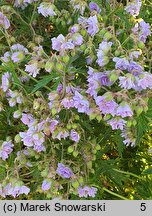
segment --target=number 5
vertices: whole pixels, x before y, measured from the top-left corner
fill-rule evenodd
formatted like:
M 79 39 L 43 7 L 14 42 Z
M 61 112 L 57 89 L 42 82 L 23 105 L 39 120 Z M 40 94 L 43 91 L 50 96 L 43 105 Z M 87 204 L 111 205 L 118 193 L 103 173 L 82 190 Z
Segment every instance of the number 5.
M 145 211 L 146 209 L 146 203 L 141 203 L 140 209 L 141 211 Z

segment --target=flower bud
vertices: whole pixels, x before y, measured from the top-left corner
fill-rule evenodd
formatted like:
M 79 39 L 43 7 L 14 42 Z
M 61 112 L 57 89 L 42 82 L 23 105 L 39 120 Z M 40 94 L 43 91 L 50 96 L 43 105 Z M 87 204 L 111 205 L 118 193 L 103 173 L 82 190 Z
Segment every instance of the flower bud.
M 79 152 L 77 151 L 73 151 L 73 156 L 76 157 L 78 156 Z
M 104 39 L 106 40 L 110 40 L 112 38 L 112 34 L 110 32 L 106 32 L 104 35 Z
M 47 72 L 51 72 L 54 66 L 54 63 L 49 61 L 47 61 L 45 65 L 45 69 Z
M 74 151 L 74 147 L 73 146 L 69 146 L 68 149 L 68 153 L 72 153 Z
M 69 62 L 69 58 L 70 59 L 68 55 L 64 55 L 66 56 L 63 56 L 62 61 L 63 59 L 63 62 L 67 64 Z
M 54 108 L 52 108 L 51 112 L 53 116 L 56 114 L 57 114 L 57 110 Z
M 145 45 L 144 43 L 140 41 L 137 45 L 138 47 L 138 48 L 142 49 L 146 46 Z
M 80 50 L 85 51 L 87 47 L 86 44 L 82 44 L 80 47 Z
M 113 73 L 111 73 L 110 78 L 109 78 L 111 82 L 115 82 L 118 78 L 117 74 Z
M 17 143 L 21 142 L 21 138 L 19 134 L 17 134 L 14 139 L 15 142 Z
M 56 69 L 59 71 L 63 71 L 64 69 L 64 67 L 62 63 L 56 63 Z
M 72 183 L 72 185 L 76 190 L 79 186 L 79 183 L 80 182 L 76 181 Z
M 143 107 L 137 107 L 136 110 L 137 116 L 139 116 L 143 111 Z

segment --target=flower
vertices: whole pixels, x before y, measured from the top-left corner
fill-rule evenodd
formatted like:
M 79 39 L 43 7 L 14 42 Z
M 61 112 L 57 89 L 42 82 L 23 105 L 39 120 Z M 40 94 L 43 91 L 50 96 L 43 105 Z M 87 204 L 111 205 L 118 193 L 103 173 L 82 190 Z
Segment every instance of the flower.
M 78 143 L 80 139 L 80 136 L 73 128 L 70 133 L 70 136 L 71 140 L 72 140 L 77 143 Z
M 142 89 L 146 89 L 147 88 L 152 89 L 152 74 L 151 74 L 147 72 L 146 74 L 146 71 L 143 75 L 143 78 L 139 79 L 138 84 L 138 86 L 142 88 Z
M 11 75 L 9 72 L 7 72 L 3 74 L 2 77 L 2 83 L 1 87 L 5 93 L 7 91 L 10 85 L 10 81 Z
M 38 66 L 37 62 L 32 63 L 32 62 L 29 64 L 24 66 L 27 66 L 25 67 L 25 71 L 26 71 L 30 74 L 28 75 L 33 75 L 31 76 L 35 77 L 39 74 L 40 68 L 38 68 Z
M 22 139 L 21 139 L 25 146 L 31 147 L 34 146 L 34 150 L 36 150 L 38 152 L 44 151 L 45 149 L 43 145 L 44 141 L 45 141 L 45 137 L 43 132 L 39 131 L 38 131 L 36 126 L 32 126 L 26 131 L 28 132 L 20 132 L 19 134 Z
M 129 65 L 129 61 L 125 58 L 114 57 L 113 60 L 115 63 L 116 61 L 115 68 L 118 69 L 123 70 L 127 70 Z
M 12 147 L 14 146 L 11 141 L 5 141 L 4 143 L 3 141 L 0 152 L 0 157 L 3 159 L 1 160 L 6 160 L 11 152 L 13 151 L 13 148 Z
M 113 100 L 107 100 L 105 96 L 99 96 L 95 98 L 96 103 L 98 106 L 100 110 L 103 114 L 111 114 L 113 116 L 115 115 L 117 106 L 118 106 L 116 102 Z
M 97 62 L 99 66 L 103 67 L 105 65 L 109 62 L 109 60 L 108 56 L 107 56 L 111 49 L 112 43 L 113 42 L 109 42 L 103 41 L 103 42 L 99 44 L 99 48 L 97 50 L 97 57 L 98 57 L 96 61 Z
M 75 94 L 73 98 L 74 102 L 74 107 L 78 109 L 78 112 L 83 113 L 87 113 L 89 110 L 89 102 L 85 99 L 84 98 L 78 91 L 75 91 Z
M 116 113 L 117 116 L 121 116 L 122 118 L 130 116 L 130 118 L 133 114 L 133 113 L 130 107 L 126 102 L 122 102 L 118 107 Z
M 19 44 L 15 44 L 11 46 L 11 49 L 14 51 L 22 51 L 26 54 L 28 54 L 28 52 L 27 48 L 26 48 L 22 45 L 18 43 Z
M 74 107 L 74 100 L 71 98 L 64 98 L 63 100 L 62 98 L 61 105 L 65 106 L 64 107 L 64 108 L 69 109 L 73 107 Z
M 14 53 L 13 53 L 11 57 L 12 61 L 15 63 L 22 61 L 24 58 L 24 53 L 19 51 Z
M 56 15 L 55 10 L 54 12 L 55 6 L 54 5 L 46 2 L 43 2 L 43 4 L 42 2 L 38 8 L 38 13 L 43 15 L 45 17 L 51 16 L 55 16 Z
M 79 197 L 83 197 L 87 198 L 89 195 L 89 197 L 93 197 L 94 198 L 97 192 L 97 188 L 93 187 L 90 187 L 86 186 L 84 187 L 79 187 L 78 189 L 78 193 Z
M 95 15 L 96 16 L 92 16 L 87 19 L 87 31 L 91 36 L 95 36 L 95 34 L 99 31 L 98 24 L 97 16 Z
M 101 10 L 97 4 L 93 2 L 90 2 L 89 5 L 90 10 L 93 11 L 94 10 L 98 13 L 102 12 L 101 11 Z
M 123 130 L 124 127 L 126 123 L 126 121 L 122 119 L 113 118 L 110 120 L 106 122 L 109 124 L 110 124 L 113 130 L 117 130 L 118 129 Z
M 7 62 L 9 62 L 10 52 L 5 52 L 4 56 L 1 57 L 2 61 Z
M 131 74 L 126 74 L 126 76 L 120 76 L 119 78 L 119 82 L 120 80 L 119 85 L 120 87 L 125 89 L 129 89 L 133 88 L 134 90 L 135 86 L 135 81 L 136 81 L 135 77 Z
M 130 61 L 128 68 L 128 71 L 134 74 L 138 74 L 142 72 L 144 70 L 142 66 L 133 61 Z
M 52 40 L 52 49 L 58 51 L 63 51 L 69 49 L 74 49 L 74 44 L 72 42 L 72 38 L 70 41 L 70 38 L 67 42 L 65 38 L 61 33 L 57 38 L 54 37 L 50 40 Z
M 23 185 L 24 186 L 20 186 L 16 184 L 15 188 L 14 186 L 13 188 L 12 183 L 10 183 L 5 186 L 3 192 L 4 190 L 5 195 L 11 195 L 15 198 L 20 195 L 22 194 L 26 194 L 27 195 L 30 191 L 31 190 L 27 187 Z
M 133 2 L 129 2 L 129 3 L 125 8 L 126 12 L 129 13 L 135 17 L 139 15 L 140 10 L 142 3 L 140 0 L 134 0 Z
M 70 168 L 67 167 L 66 168 L 64 164 L 60 163 L 58 163 L 58 169 L 57 167 L 56 173 L 62 177 L 63 178 L 69 178 L 73 176 L 74 175 Z
M 9 89 L 8 94 L 7 92 L 7 96 L 11 97 L 7 99 L 9 100 L 8 101 L 11 108 L 12 107 L 16 105 L 17 104 L 21 104 L 23 100 L 22 94 L 17 91 L 18 90 L 13 91 Z
M 132 145 L 130 146 L 135 146 L 135 143 L 136 139 L 133 133 L 130 129 L 131 128 L 127 128 L 123 129 L 123 130 L 121 134 L 121 136 L 125 138 L 126 139 L 122 142 L 127 146 Z
M 51 186 L 51 182 L 50 182 L 46 180 L 44 180 L 42 184 L 42 190 L 45 191 L 49 190 Z
M 80 46 L 83 42 L 83 38 L 81 34 L 77 33 L 75 33 L 74 35 L 73 33 L 71 40 L 72 38 L 72 43 L 75 45 Z
M 149 36 L 151 33 L 151 29 L 150 31 L 151 28 L 148 22 L 147 24 L 145 21 L 141 21 L 139 24 L 141 31 L 140 35 L 139 36 L 139 40 L 143 42 L 144 44 L 146 42 L 147 36 Z
M 0 13 L 0 27 L 1 25 L 6 29 L 8 29 L 10 27 L 10 23 L 7 17 L 1 12 Z

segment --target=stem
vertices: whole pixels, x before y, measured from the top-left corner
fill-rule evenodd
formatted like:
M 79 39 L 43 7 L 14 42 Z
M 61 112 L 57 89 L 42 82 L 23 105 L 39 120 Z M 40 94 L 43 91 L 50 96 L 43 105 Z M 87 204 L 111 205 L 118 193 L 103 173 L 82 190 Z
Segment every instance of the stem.
M 114 171 L 124 174 L 132 176 L 142 180 L 144 178 L 137 176 L 139 175 L 134 174 L 130 172 L 122 171 L 117 169 L 113 169 Z
M 108 193 L 120 198 L 120 199 L 124 200 L 128 200 L 128 199 L 118 194 L 111 191 L 104 187 L 102 189 Z
M 35 35 L 36 35 L 35 31 L 31 24 L 32 23 L 28 23 L 20 16 L 22 15 L 18 14 L 15 10 L 13 10 L 15 14 L 19 17 L 22 22 L 29 27 L 30 27 L 31 30 L 33 34 L 33 41 L 35 39 Z

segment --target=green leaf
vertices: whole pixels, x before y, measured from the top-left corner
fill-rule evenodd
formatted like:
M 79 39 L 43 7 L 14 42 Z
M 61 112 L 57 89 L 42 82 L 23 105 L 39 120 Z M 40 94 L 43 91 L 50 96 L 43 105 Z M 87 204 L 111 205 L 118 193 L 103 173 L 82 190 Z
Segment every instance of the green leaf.
M 147 169 L 142 173 L 147 175 L 149 174 L 152 174 L 152 167 L 151 167 Z
M 148 129 L 149 127 L 148 123 L 149 125 L 149 123 L 145 115 L 146 114 L 141 114 L 137 119 L 137 135 L 136 144 L 138 144 L 141 140 L 142 137 Z
M 52 75 L 44 76 L 43 79 L 39 80 L 32 91 L 30 92 L 33 93 L 40 89 L 41 88 L 43 88 L 45 86 L 53 79 L 54 75 L 55 74 L 50 74 Z

